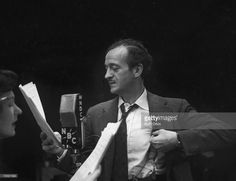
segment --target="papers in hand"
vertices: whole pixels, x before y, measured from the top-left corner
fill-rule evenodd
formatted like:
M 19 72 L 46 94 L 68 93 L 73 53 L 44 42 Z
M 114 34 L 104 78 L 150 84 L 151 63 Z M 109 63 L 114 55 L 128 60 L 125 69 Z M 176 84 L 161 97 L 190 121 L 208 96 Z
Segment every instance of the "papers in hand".
M 61 143 L 59 139 L 54 135 L 53 131 L 47 122 L 40 98 L 35 84 L 31 82 L 27 84 L 22 86 L 23 85 L 19 85 L 19 88 L 23 95 L 36 121 L 43 132 L 47 134 L 47 136 L 51 138 L 58 146 L 61 146 Z
M 70 181 L 77 181 L 85 179 L 91 172 L 92 174 L 101 162 L 107 150 L 112 139 L 116 133 L 119 127 L 121 122 L 116 122 L 118 123 L 108 123 L 107 125 L 102 132 L 100 139 L 99 139 L 97 144 L 93 151 L 90 155 L 86 160 L 76 172 L 72 178 L 71 177 Z

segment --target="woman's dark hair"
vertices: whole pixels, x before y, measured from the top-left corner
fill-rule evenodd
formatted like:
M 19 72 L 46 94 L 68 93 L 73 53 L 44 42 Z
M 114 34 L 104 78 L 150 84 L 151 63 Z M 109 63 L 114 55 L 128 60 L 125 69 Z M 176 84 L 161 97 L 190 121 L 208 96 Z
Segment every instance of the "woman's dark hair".
M 18 79 L 18 75 L 14 72 L 13 71 L 0 69 L 0 96 L 4 93 L 10 91 L 17 85 Z

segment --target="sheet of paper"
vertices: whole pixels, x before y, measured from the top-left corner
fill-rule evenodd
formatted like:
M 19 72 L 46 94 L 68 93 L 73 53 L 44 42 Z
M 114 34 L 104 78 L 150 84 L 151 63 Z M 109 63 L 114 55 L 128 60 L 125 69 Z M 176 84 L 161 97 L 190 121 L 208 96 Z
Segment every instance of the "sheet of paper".
M 37 123 L 43 132 L 44 132 L 59 146 L 61 146 L 61 143 L 59 139 L 54 135 L 53 131 L 47 122 L 46 119 L 42 104 L 37 90 L 36 85 L 31 82 L 23 86 L 19 84 L 19 88 L 23 95 L 34 117 Z
M 108 125 L 106 127 L 102 132 L 100 139 L 99 139 L 97 144 L 93 151 L 90 155 L 86 160 L 76 172 L 72 178 L 71 177 L 70 181 L 76 181 L 84 179 L 89 173 L 93 173 L 97 167 L 101 162 L 109 146 L 112 139 L 116 133 L 120 125 L 120 122 L 116 122 L 118 123 L 108 123 Z
M 37 89 L 36 85 L 31 82 L 23 86 L 21 85 L 19 85 L 19 88 L 24 91 L 25 94 L 30 98 L 31 98 L 31 99 L 37 108 L 42 117 L 46 120 L 45 114 L 43 108 L 39 95 Z

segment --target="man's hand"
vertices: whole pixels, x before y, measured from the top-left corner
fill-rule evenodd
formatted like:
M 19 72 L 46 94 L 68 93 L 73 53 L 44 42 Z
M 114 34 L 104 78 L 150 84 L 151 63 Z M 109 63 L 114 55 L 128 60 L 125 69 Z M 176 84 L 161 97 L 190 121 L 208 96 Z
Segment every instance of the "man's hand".
M 152 137 L 151 137 L 150 141 L 153 147 L 157 149 L 159 151 L 163 152 L 167 152 L 176 148 L 178 144 L 179 143 L 177 138 L 177 134 L 176 132 L 162 129 L 161 129 L 152 133 Z
M 47 136 L 44 132 L 41 132 L 40 137 L 42 142 L 41 146 L 42 144 L 42 148 L 45 152 L 57 155 L 57 156 L 61 156 L 63 154 L 64 150 L 63 148 L 56 145 L 53 140 L 48 137 Z M 55 136 L 61 140 L 61 136 L 58 132 L 54 132 Z

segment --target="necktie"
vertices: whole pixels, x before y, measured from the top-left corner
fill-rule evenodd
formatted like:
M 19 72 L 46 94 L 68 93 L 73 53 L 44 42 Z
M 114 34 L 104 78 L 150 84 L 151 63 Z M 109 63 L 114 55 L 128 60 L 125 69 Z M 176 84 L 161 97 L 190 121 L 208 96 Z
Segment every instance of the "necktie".
M 122 113 L 121 120 L 121 124 L 115 136 L 115 152 L 113 165 L 112 180 L 115 181 L 127 181 L 128 179 L 128 170 L 127 151 L 127 130 L 126 119 L 129 113 L 133 110 L 139 106 L 135 104 L 129 107 L 128 111 L 126 113 L 125 110 L 124 103 L 123 103 L 120 108 Z

